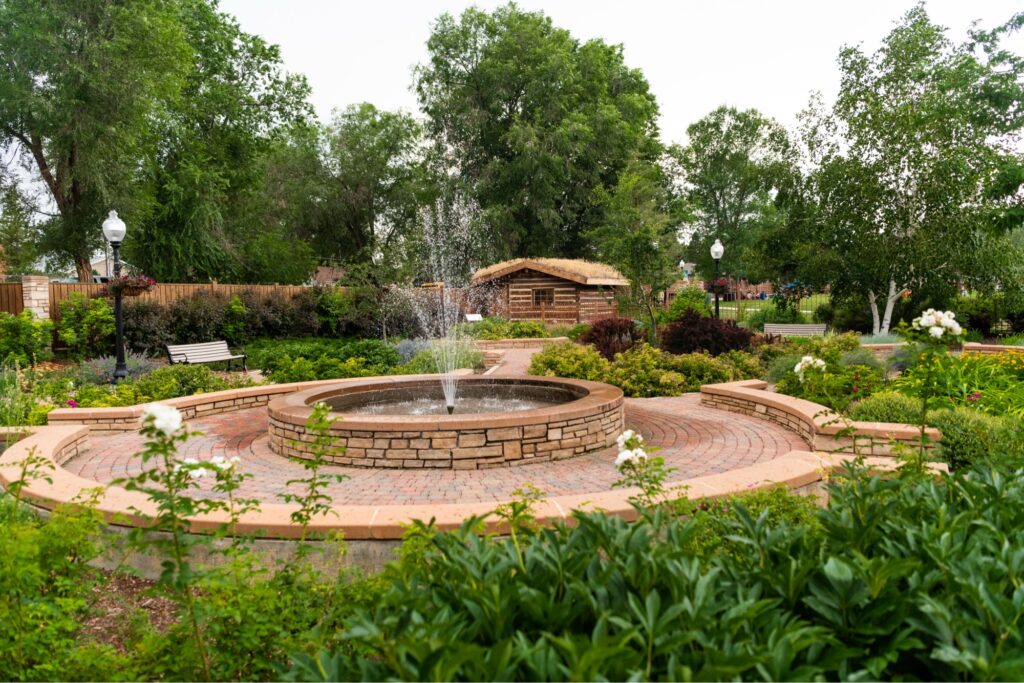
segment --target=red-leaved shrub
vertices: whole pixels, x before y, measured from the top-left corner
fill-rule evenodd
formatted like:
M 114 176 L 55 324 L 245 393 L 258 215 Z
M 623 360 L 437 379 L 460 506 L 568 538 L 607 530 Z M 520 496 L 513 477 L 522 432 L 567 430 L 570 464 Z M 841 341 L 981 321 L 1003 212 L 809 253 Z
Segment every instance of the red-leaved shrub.
M 662 349 L 671 353 L 678 354 L 694 353 L 703 351 L 715 356 L 734 350 L 746 350 L 750 348 L 754 334 L 749 330 L 739 327 L 735 322 L 705 317 L 695 311 L 686 311 L 678 321 L 665 327 L 662 333 Z
M 634 346 L 640 337 L 636 324 L 632 319 L 617 317 L 611 317 L 594 321 L 590 328 L 579 339 L 580 343 L 593 345 L 603 357 L 613 361 L 615 354 L 627 351 Z

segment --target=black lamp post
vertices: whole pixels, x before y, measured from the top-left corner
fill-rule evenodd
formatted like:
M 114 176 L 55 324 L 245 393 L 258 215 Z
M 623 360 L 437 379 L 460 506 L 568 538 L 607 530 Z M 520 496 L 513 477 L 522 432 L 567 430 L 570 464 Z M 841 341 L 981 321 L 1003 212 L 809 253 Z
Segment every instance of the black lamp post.
M 718 238 L 710 249 L 711 255 L 715 262 L 715 280 L 714 284 L 715 302 L 715 318 L 720 319 L 719 300 L 719 277 L 720 261 L 724 253 L 724 247 Z
M 123 335 L 122 294 L 120 288 L 116 282 L 121 273 L 121 266 L 119 256 L 119 249 L 126 233 L 126 225 L 118 216 L 116 211 L 111 210 L 107 218 L 102 225 L 103 234 L 111 247 L 113 258 L 114 300 L 115 330 L 115 344 L 116 362 L 113 377 L 114 384 L 127 377 L 127 371 Z

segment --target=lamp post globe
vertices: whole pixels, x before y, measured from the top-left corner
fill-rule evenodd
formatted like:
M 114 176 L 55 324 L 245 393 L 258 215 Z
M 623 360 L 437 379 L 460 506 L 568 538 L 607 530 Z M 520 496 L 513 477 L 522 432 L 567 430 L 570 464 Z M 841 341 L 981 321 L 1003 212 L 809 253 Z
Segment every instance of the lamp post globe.
M 115 342 L 115 356 L 116 360 L 113 378 L 114 383 L 127 377 L 127 373 L 124 344 L 124 332 L 122 308 L 122 295 L 119 287 L 114 287 Z M 119 248 L 126 234 L 126 225 L 118 216 L 116 211 L 112 210 L 102 224 L 103 235 L 110 244 L 113 258 L 113 276 L 115 280 L 121 276 L 121 265 L 119 255 Z
M 720 261 L 724 253 L 724 246 L 717 237 L 710 249 L 711 255 L 715 262 L 715 280 L 714 284 L 715 290 L 715 318 L 719 320 L 720 316 L 718 282 L 719 277 Z

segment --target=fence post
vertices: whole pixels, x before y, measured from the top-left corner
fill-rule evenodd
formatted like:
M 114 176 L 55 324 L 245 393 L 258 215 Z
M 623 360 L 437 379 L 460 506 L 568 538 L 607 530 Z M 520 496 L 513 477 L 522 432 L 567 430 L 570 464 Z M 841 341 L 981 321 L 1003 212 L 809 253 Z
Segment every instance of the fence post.
M 27 275 L 22 277 L 23 308 L 32 312 L 38 319 L 50 319 L 50 303 L 49 278 L 44 275 Z

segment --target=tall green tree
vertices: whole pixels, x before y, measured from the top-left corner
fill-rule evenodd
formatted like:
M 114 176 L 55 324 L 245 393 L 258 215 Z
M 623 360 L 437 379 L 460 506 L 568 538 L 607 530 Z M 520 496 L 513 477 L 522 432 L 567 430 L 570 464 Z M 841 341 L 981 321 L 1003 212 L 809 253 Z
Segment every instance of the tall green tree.
M 657 312 L 663 292 L 678 279 L 678 264 L 683 252 L 678 229 L 679 199 L 673 200 L 665 174 L 658 165 L 637 162 L 628 167 L 620 176 L 617 185 L 610 191 L 604 192 L 601 198 L 606 210 L 604 225 L 589 232 L 588 237 L 596 242 L 598 255 L 602 260 L 615 266 L 630 282 L 631 300 L 647 315 L 649 337 L 653 346 L 657 344 Z
M 457 19 L 445 13 L 437 21 L 428 42 L 429 62 L 416 70 L 415 87 L 441 166 L 455 169 L 479 206 L 493 246 L 493 258 L 539 255 L 583 256 L 592 250 L 582 237 L 586 231 L 604 223 L 604 204 L 598 198 L 598 190 L 611 190 L 633 158 L 653 162 L 661 154 L 656 123 L 658 107 L 641 72 L 625 65 L 621 48 L 593 39 L 582 44 L 540 12 L 525 12 L 511 3 L 489 14 L 471 7 Z
M 100 223 L 107 210 L 117 207 L 128 220 L 142 216 L 144 200 L 135 181 L 140 162 L 154 154 L 159 139 L 152 123 L 164 115 L 165 103 L 176 96 L 194 55 L 180 22 L 177 4 L 168 0 L 134 0 L 130 3 L 71 0 L 3 0 L 0 4 L 0 147 L 14 146 L 47 189 L 57 215 L 44 226 L 45 247 L 73 261 L 80 279 L 91 279 L 90 257 L 102 242 Z
M 910 10 L 872 56 L 850 46 L 840 53 L 841 87 L 835 106 L 810 116 L 807 141 L 819 164 L 813 179 L 823 221 L 821 265 L 828 274 L 834 296 L 864 299 L 870 308 L 875 334 L 888 332 L 895 304 L 905 290 L 951 291 L 977 273 L 975 254 L 987 242 L 986 233 L 1021 203 L 1020 185 L 997 183 L 1015 155 L 1014 145 L 1024 119 L 1024 63 L 1002 45 L 1007 34 L 1024 23 L 1024 13 L 993 32 L 975 31 L 968 42 L 953 45 L 943 28 L 931 22 L 922 5 Z
M 727 248 L 729 272 L 739 276 L 758 275 L 757 260 L 749 251 L 758 245 L 761 231 L 773 229 L 781 220 L 775 197 L 781 185 L 791 180 L 796 154 L 784 127 L 753 109 L 743 110 L 721 106 L 687 128 L 687 144 L 672 149 L 680 173 L 684 194 L 693 210 L 685 255 L 706 275 L 715 271 L 708 248 L 719 238 Z
M 180 0 L 179 18 L 186 37 L 197 58 L 186 76 L 179 97 L 172 101 L 155 128 L 161 142 L 156 154 L 146 158 L 146 180 L 153 194 L 153 210 L 125 251 L 134 264 L 158 279 L 186 281 L 214 279 L 272 282 L 285 275 L 289 281 L 308 277 L 313 265 L 307 248 L 295 241 L 295 236 L 258 223 L 258 205 L 263 200 L 265 157 L 271 150 L 275 139 L 306 123 L 311 114 L 306 79 L 285 72 L 278 47 L 242 30 L 236 20 L 218 11 L 209 0 Z M 277 263 L 288 261 L 281 270 L 262 255 L 269 249 L 277 251 Z
M 11 181 L 5 182 L 0 175 L 0 276 L 7 274 L 24 274 L 33 272 L 36 268 L 40 255 L 37 247 L 38 241 L 38 231 L 32 223 L 34 208 L 31 202 L 27 200 L 19 190 L 17 184 Z
M 382 263 L 384 256 L 395 257 L 416 226 L 418 207 L 429 199 L 431 185 L 423 153 L 422 129 L 413 117 L 407 113 L 382 111 L 367 102 L 349 107 L 337 113 L 326 131 L 327 151 L 326 166 L 330 176 L 328 191 L 330 198 L 338 208 L 336 219 L 317 234 L 316 241 L 322 252 L 346 261 Z

